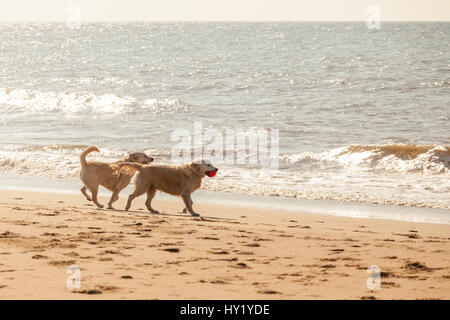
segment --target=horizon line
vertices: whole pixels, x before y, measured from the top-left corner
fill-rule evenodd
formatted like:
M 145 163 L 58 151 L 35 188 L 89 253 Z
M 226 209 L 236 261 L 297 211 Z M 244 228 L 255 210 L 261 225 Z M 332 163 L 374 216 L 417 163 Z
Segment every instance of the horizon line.
M 192 23 L 223 23 L 227 22 L 238 23 L 273 23 L 310 22 L 318 22 L 327 23 L 331 22 L 338 23 L 359 22 L 364 23 L 368 20 L 81 20 L 80 23 L 102 23 L 106 22 L 121 23 L 134 23 L 138 22 L 145 23 L 150 23 L 154 22 L 161 23 L 179 23 L 183 22 Z M 66 20 L 0 20 L 0 23 L 66 23 Z M 381 20 L 380 23 L 401 22 L 408 22 L 412 23 L 417 22 L 450 22 L 450 20 Z

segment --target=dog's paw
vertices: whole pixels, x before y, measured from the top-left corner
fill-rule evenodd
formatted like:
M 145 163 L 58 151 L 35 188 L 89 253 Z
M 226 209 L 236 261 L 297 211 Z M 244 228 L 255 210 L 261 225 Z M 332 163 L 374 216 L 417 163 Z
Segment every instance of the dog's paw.
M 191 212 L 191 215 L 194 217 L 198 217 L 201 215 L 195 212 Z
M 153 209 L 149 211 L 153 214 L 157 214 L 161 213 L 157 210 Z

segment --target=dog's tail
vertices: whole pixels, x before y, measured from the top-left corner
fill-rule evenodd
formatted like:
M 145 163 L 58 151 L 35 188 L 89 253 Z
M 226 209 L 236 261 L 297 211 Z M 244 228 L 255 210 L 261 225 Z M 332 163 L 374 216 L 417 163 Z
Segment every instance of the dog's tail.
M 91 146 L 88 148 L 80 154 L 80 159 L 81 167 L 84 168 L 87 166 L 86 156 L 90 153 L 95 151 L 96 152 L 100 152 L 100 150 L 95 146 Z
M 124 167 L 129 167 L 134 169 L 140 172 L 142 172 L 143 166 L 142 164 L 134 162 L 120 162 L 116 164 L 121 168 Z

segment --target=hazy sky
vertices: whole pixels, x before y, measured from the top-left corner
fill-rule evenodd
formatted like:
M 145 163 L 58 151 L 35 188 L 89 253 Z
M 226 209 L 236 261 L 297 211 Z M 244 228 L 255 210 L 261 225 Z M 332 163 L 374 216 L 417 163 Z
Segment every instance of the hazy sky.
M 68 14 L 66 10 L 69 5 L 76 5 L 80 7 L 81 21 L 256 21 L 365 21 L 368 17 L 366 10 L 369 5 L 378 5 L 381 10 L 381 21 L 400 20 L 405 21 L 450 21 L 450 0 L 56 0 L 0 0 L 0 21 L 66 21 Z

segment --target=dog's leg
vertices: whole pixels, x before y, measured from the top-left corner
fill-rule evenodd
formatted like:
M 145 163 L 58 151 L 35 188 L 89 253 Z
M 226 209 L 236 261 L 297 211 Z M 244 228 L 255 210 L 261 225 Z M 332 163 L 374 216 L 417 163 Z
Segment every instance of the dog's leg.
M 119 177 L 118 181 L 113 190 L 113 193 L 110 200 L 108 204 L 108 209 L 114 209 L 112 205 L 113 203 L 119 199 L 119 195 L 122 190 L 126 187 L 127 187 L 132 177 L 132 176 L 124 174 L 121 173 Z
M 152 208 L 151 204 L 152 200 L 153 199 L 156 192 L 156 187 L 155 189 L 152 185 L 147 191 L 147 199 L 145 203 L 147 207 L 147 208 L 150 212 L 154 214 L 158 214 L 160 212 Z
M 119 194 L 120 190 L 115 189 L 108 204 L 108 209 L 114 209 L 112 205 L 113 203 L 114 202 L 118 200 L 119 198 Z
M 191 195 L 188 193 L 183 193 L 181 196 L 184 202 L 186 207 L 192 216 L 201 216 L 193 210 L 192 206 L 193 202 L 192 203 Z
M 86 189 L 86 188 L 84 185 L 80 190 L 84 196 L 85 196 L 88 201 L 92 201 L 91 197 L 87 194 Z
M 98 202 L 97 198 L 98 192 L 98 185 L 94 186 L 88 186 L 88 187 L 92 194 L 92 200 L 98 208 L 103 208 L 104 206 L 99 203 Z
M 131 202 L 137 197 L 145 193 L 145 191 L 140 191 L 142 190 L 135 189 L 132 194 L 129 195 L 128 200 L 125 209 L 127 212 L 131 206 Z
M 183 213 L 187 213 L 188 212 L 188 208 L 187 207 L 183 209 Z M 191 207 L 193 205 L 193 201 L 191 199 Z

